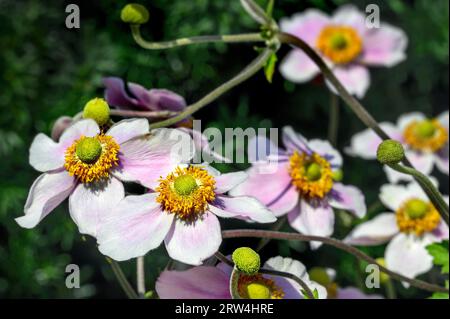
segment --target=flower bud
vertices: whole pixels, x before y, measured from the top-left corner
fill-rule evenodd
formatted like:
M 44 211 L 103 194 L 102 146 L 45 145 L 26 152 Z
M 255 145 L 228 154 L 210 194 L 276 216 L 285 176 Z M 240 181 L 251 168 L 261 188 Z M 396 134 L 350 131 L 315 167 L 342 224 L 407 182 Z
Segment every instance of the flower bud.
M 259 254 L 252 249 L 247 247 L 242 247 L 235 250 L 232 255 L 232 259 L 235 264 L 236 268 L 240 271 L 248 275 L 252 275 L 257 274 L 260 268 L 260 258 Z
M 83 112 L 83 118 L 88 119 L 92 119 L 96 121 L 99 126 L 102 126 L 108 123 L 110 118 L 110 110 L 109 106 L 105 100 L 101 98 L 95 98 L 86 103 Z
M 58 143 L 59 139 L 63 133 L 69 126 L 73 124 L 73 118 L 68 116 L 62 116 L 57 119 L 53 126 L 51 134 L 52 139 Z
M 130 3 L 132 4 L 128 4 L 122 9 L 121 14 L 121 20 L 126 23 L 136 25 L 144 24 L 148 22 L 149 18 L 149 13 L 145 6 L 141 5 L 142 4 Z
M 405 156 L 404 149 L 401 143 L 397 141 L 393 140 L 384 140 L 378 147 L 377 154 L 377 158 L 380 163 L 385 164 L 396 164 L 402 161 Z

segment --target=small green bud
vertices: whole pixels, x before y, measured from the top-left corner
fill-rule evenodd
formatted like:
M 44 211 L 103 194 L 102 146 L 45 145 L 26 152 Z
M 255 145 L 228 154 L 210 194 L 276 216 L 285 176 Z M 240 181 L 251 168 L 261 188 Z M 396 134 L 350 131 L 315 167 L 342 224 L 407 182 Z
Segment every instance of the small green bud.
M 341 182 L 343 180 L 344 174 L 342 170 L 340 169 L 333 171 L 332 174 L 332 179 L 336 182 Z
M 92 119 L 96 121 L 99 126 L 102 126 L 108 123 L 110 118 L 110 110 L 109 106 L 105 100 L 101 98 L 95 98 L 87 102 L 84 108 L 83 113 L 83 118 L 88 119 Z
M 321 167 L 319 164 L 315 163 L 310 163 L 306 168 L 306 176 L 309 181 L 316 181 L 320 179 L 322 175 L 321 172 Z
M 191 194 L 192 192 L 198 188 L 197 182 L 196 182 L 195 178 L 190 175 L 181 175 L 176 178 L 174 182 L 174 188 L 177 194 L 182 196 L 186 196 Z
M 332 281 L 326 270 L 326 269 L 319 267 L 314 267 L 308 271 L 311 280 L 312 280 L 324 286 L 326 286 L 332 283 Z
M 405 156 L 404 149 L 401 143 L 397 141 L 393 140 L 384 140 L 378 147 L 377 154 L 377 158 L 380 163 L 385 164 L 396 164 L 402 161 Z
M 419 137 L 424 139 L 431 138 L 436 132 L 436 128 L 432 121 L 429 120 L 425 120 L 418 124 L 416 128 L 416 132 Z
M 92 137 L 85 137 L 78 142 L 76 146 L 76 154 L 79 159 L 83 162 L 87 164 L 91 164 L 96 162 L 100 156 L 102 152 L 102 147 L 100 142 L 96 138 Z
M 232 259 L 236 266 L 238 270 L 248 275 L 252 275 L 257 274 L 260 268 L 260 258 L 259 254 L 252 249 L 247 247 L 242 247 L 235 250 L 232 255 Z
M 145 6 L 141 5 L 142 4 L 130 3 L 132 4 L 128 4 L 122 9 L 121 14 L 121 20 L 126 23 L 135 25 L 144 24 L 148 22 L 149 18 L 149 13 Z
M 247 286 L 247 291 L 249 299 L 269 299 L 271 294 L 269 288 L 262 284 L 258 283 L 252 283 Z

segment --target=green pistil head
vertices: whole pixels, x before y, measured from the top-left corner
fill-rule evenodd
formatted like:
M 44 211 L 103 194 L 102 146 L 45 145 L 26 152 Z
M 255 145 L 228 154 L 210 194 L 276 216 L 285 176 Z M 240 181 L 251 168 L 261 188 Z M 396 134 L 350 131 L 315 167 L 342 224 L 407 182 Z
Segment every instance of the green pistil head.
M 322 170 L 320 165 L 316 163 L 312 163 L 308 165 L 307 165 L 305 174 L 306 174 L 307 179 L 310 181 L 316 181 L 320 179 L 322 175 L 321 173 L 321 169 Z
M 252 283 L 247 286 L 247 291 L 249 299 L 270 299 L 270 289 L 264 285 L 259 283 Z
M 176 178 L 174 182 L 174 188 L 177 194 L 182 196 L 186 196 L 189 195 L 196 190 L 198 186 L 196 181 L 195 178 L 190 175 L 181 175 Z
M 87 164 L 91 164 L 96 162 L 100 156 L 102 152 L 102 147 L 100 142 L 96 138 L 90 137 L 85 137 L 78 142 L 76 146 L 76 154 L 79 159 L 83 162 Z
M 236 266 L 238 270 L 248 275 L 252 275 L 257 274 L 260 268 L 260 258 L 259 254 L 252 249 L 247 247 L 242 247 L 235 250 L 232 255 L 232 259 Z
M 326 269 L 319 267 L 313 267 L 309 272 L 310 279 L 324 286 L 326 286 L 332 283 L 332 281 L 330 277 L 326 271 Z
M 101 98 L 94 98 L 87 103 L 84 108 L 83 113 L 83 118 L 87 118 L 95 120 L 100 127 L 108 123 L 110 118 L 110 110 L 109 106 L 105 100 Z
M 121 14 L 121 20 L 126 23 L 136 25 L 144 24 L 148 22 L 149 18 L 149 13 L 145 6 L 141 5 L 142 4 L 130 3 L 132 4 L 128 4 L 122 9 Z
M 342 50 L 346 48 L 348 44 L 347 41 L 347 40 L 344 36 L 340 34 L 335 34 L 337 35 L 332 36 L 331 41 L 331 45 L 334 49 L 338 50 Z
M 332 174 L 332 179 L 336 182 L 341 182 L 343 179 L 344 174 L 342 170 L 340 169 L 333 171 Z
M 418 199 L 414 199 L 410 201 L 409 201 L 406 206 L 406 212 L 408 216 L 412 219 L 416 219 L 421 218 L 425 216 L 429 208 L 428 204 L 422 200 Z
M 432 121 L 428 120 L 425 120 L 418 124 L 416 128 L 416 132 L 417 136 L 423 139 L 431 138 L 436 132 L 436 128 Z
M 377 158 L 380 163 L 385 164 L 396 164 L 402 161 L 405 156 L 404 149 L 401 143 L 397 141 L 393 140 L 384 140 L 378 147 L 377 154 Z

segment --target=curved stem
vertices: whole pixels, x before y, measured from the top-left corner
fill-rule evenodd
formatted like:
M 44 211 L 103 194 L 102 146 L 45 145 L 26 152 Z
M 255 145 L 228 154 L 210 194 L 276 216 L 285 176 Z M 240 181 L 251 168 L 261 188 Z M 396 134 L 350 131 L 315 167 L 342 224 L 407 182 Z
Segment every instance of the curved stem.
M 262 68 L 263 68 L 267 60 L 273 52 L 272 50 L 266 48 L 256 59 L 237 75 L 228 81 L 224 83 L 209 93 L 197 102 L 186 107 L 184 111 L 179 113 L 175 116 L 163 121 L 157 122 L 150 125 L 150 129 L 153 129 L 163 127 L 170 126 L 179 122 L 192 114 L 196 112 L 216 99 L 234 87 L 238 85 L 248 79 L 256 73 Z
M 172 48 L 194 44 L 217 43 L 231 43 L 254 42 L 264 42 L 264 40 L 259 33 L 238 34 L 234 35 L 213 35 L 197 36 L 185 38 L 180 38 L 175 40 L 156 42 L 151 42 L 143 39 L 140 30 L 140 25 L 130 25 L 133 38 L 138 45 L 145 49 L 152 50 L 159 50 Z
M 111 259 L 107 258 L 106 258 L 111 267 L 116 278 L 122 288 L 129 299 L 138 299 L 138 296 L 124 274 L 119 264 L 115 261 Z
M 289 273 L 273 270 L 260 268 L 259 273 L 264 274 L 283 277 L 294 280 L 296 282 L 300 285 L 309 299 L 315 299 L 313 293 L 307 284 L 300 278 L 299 277 Z M 218 260 L 219 260 L 234 268 L 234 263 L 221 253 L 216 251 L 215 256 Z
M 392 278 L 397 280 L 406 282 L 415 287 L 425 290 L 435 292 L 442 292 L 449 293 L 448 289 L 416 279 L 412 279 L 392 271 L 381 265 L 374 259 L 352 246 L 350 246 L 336 239 L 331 238 L 293 233 L 289 233 L 273 231 L 246 229 L 240 230 L 230 230 L 222 231 L 222 238 L 239 238 L 243 237 L 252 238 L 267 238 L 283 240 L 315 241 L 321 242 L 345 251 L 371 264 L 377 265 L 381 271 L 387 274 Z
M 153 119 L 156 118 L 166 118 L 177 115 L 178 113 L 179 112 L 169 111 L 143 111 L 127 110 L 111 109 L 110 111 L 110 115 L 114 116 L 129 117 L 140 117 Z
M 142 255 L 141 257 L 137 257 L 136 263 L 137 283 L 137 291 L 140 297 L 142 298 L 144 297 L 146 292 L 145 283 L 145 267 L 144 258 Z
M 405 174 L 410 175 L 416 178 L 416 179 L 424 189 L 429 197 L 431 201 L 436 208 L 447 225 L 449 225 L 449 207 L 438 190 L 427 176 L 418 171 L 413 168 L 403 166 L 399 164 L 389 164 L 389 167 L 401 173 Z
M 328 135 L 328 139 L 333 146 L 337 145 L 338 132 L 339 124 L 339 101 L 338 96 L 333 93 L 330 93 L 330 101 L 329 118 Z

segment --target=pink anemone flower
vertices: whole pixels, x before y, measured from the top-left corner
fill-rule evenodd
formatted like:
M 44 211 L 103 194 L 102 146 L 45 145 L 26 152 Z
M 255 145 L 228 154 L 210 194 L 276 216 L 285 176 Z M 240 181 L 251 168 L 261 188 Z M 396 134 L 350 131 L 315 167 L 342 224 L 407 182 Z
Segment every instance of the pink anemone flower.
M 262 223 L 270 223 L 276 220 L 272 212 L 257 200 L 251 197 L 230 197 L 223 194 L 243 181 L 248 176 L 243 172 L 220 174 L 217 170 L 205 165 L 181 165 L 160 179 L 158 187 L 154 188 L 155 192 L 137 196 L 128 196 L 119 203 L 111 211 L 107 220 L 102 226 L 97 237 L 100 251 L 104 254 L 118 261 L 125 260 L 144 255 L 149 251 L 155 249 L 164 241 L 167 250 L 170 257 L 187 264 L 200 265 L 203 260 L 212 256 L 218 249 L 222 241 L 221 228 L 217 216 L 225 218 L 235 218 Z
M 156 292 L 161 299 L 231 299 L 230 286 L 230 280 L 232 269 L 229 265 L 221 262 L 215 266 L 197 266 L 185 271 L 163 271 L 156 282 Z M 255 283 L 263 285 L 269 289 L 271 299 L 304 299 L 301 286 L 293 280 L 278 276 L 274 276 L 265 274 L 259 274 L 250 276 L 241 275 L 238 285 L 238 290 L 242 299 L 250 299 L 246 291 L 249 284 Z M 319 299 L 324 299 L 328 296 L 325 288 L 310 279 L 305 267 L 301 262 L 288 258 L 277 256 L 268 260 L 262 268 L 267 269 L 280 271 L 292 274 L 298 277 L 304 281 L 313 292 L 317 288 Z
M 379 27 L 370 27 L 366 22 L 366 15 L 352 5 L 346 5 L 339 8 L 331 17 L 316 9 L 310 9 L 281 20 L 280 26 L 283 31 L 299 37 L 305 41 L 320 54 L 327 64 L 332 68 L 333 72 L 350 93 L 363 98 L 370 84 L 370 75 L 367 66 L 377 66 L 392 67 L 405 59 L 405 52 L 407 45 L 407 37 L 403 31 L 385 23 L 381 23 Z M 280 71 L 285 78 L 293 82 L 302 83 L 309 81 L 319 74 L 319 69 L 309 57 L 302 51 L 294 48 L 283 61 L 280 67 Z M 336 91 L 331 84 L 327 83 L 331 90 Z
M 282 139 L 287 150 L 281 150 L 274 145 L 270 146 L 271 154 L 265 158 L 258 154 L 259 158 L 248 171 L 249 178 L 231 190 L 230 194 L 236 196 L 252 196 L 258 199 L 274 212 L 276 217 L 288 214 L 288 220 L 292 228 L 303 234 L 323 236 L 329 236 L 333 233 L 335 218 L 333 208 L 348 210 L 360 218 L 366 214 L 366 208 L 364 196 L 358 188 L 340 183 L 341 168 L 343 160 L 339 152 L 333 148 L 329 142 L 316 139 L 308 141 L 301 135 L 294 132 L 291 127 L 284 127 Z M 270 142 L 258 137 L 250 144 L 250 150 L 257 149 L 259 153 L 259 146 L 253 147 L 255 143 L 259 145 Z M 314 242 L 310 245 L 314 248 L 320 247 L 320 243 Z M 252 154 L 252 158 L 258 157 Z
M 177 130 L 167 129 L 154 130 L 150 134 L 148 121 L 144 119 L 124 120 L 115 124 L 105 133 L 101 132 L 96 122 L 90 119 L 76 122 L 64 131 L 57 143 L 43 133 L 36 136 L 30 148 L 30 164 L 37 170 L 44 173 L 36 179 L 31 187 L 24 209 L 25 215 L 16 219 L 17 223 L 24 228 L 33 228 L 62 202 L 69 196 L 69 209 L 71 217 L 77 225 L 81 233 L 96 236 L 99 225 L 103 220 L 125 195 L 122 181 L 135 182 L 151 189 L 156 186 L 159 176 L 167 174 L 183 160 L 170 150 L 179 142 L 180 135 L 186 141 L 190 140 L 189 136 Z

